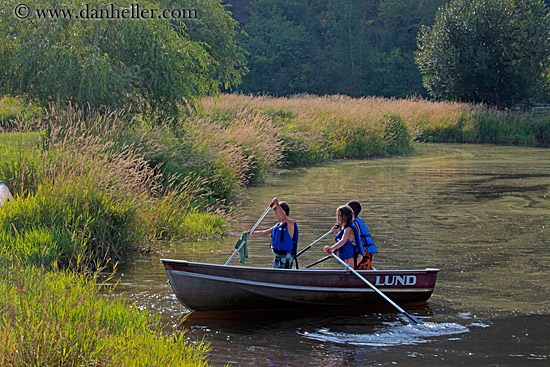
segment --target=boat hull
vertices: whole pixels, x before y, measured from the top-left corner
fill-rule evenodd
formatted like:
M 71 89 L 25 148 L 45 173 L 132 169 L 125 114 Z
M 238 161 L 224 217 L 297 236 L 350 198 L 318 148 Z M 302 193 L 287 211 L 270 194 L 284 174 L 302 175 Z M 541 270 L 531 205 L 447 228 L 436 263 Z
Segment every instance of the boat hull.
M 189 262 L 185 261 L 162 259 L 169 281 L 178 300 L 188 309 L 198 311 L 256 309 L 307 306 L 360 306 L 364 308 L 375 308 L 387 302 L 354 274 L 345 269 L 286 269 L 252 268 Z M 360 274 L 396 303 L 401 304 L 424 302 L 430 298 L 435 286 L 438 269 L 413 270 L 359 271 Z

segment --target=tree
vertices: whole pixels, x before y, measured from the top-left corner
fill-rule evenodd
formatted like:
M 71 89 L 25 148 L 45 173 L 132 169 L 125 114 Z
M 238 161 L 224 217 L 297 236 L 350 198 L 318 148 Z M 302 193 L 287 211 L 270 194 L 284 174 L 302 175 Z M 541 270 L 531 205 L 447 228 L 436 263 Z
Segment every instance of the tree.
M 298 5 L 304 1 L 292 1 L 281 3 L 276 3 L 269 0 L 258 0 L 251 4 L 254 10 L 245 28 L 248 35 L 243 39 L 243 45 L 248 52 L 248 65 L 251 71 L 244 79 L 244 92 L 262 93 L 266 92 L 277 95 L 287 95 L 307 91 L 309 80 L 314 74 L 311 62 L 313 39 L 299 18 L 305 10 Z
M 33 1 L 28 19 L 17 19 L 13 11 L 20 2 L 9 0 L 0 4 L 0 94 L 25 95 L 44 104 L 51 102 L 70 103 L 83 106 L 119 108 L 131 105 L 139 110 L 154 110 L 169 113 L 178 111 L 180 106 L 193 107 L 199 97 L 218 92 L 221 85 L 228 87 L 238 84 L 242 71 L 239 59 L 243 55 L 234 41 L 236 24 L 224 10 L 219 1 L 195 1 L 200 18 L 187 20 L 198 25 L 209 20 L 209 16 L 215 14 L 216 19 L 224 24 L 223 30 L 230 32 L 222 34 L 220 28 L 214 28 L 209 39 L 200 39 L 200 33 L 195 31 L 193 39 L 189 34 L 187 23 L 171 18 L 154 17 L 146 19 L 81 19 L 74 19 L 37 19 L 35 9 L 72 9 L 78 11 L 88 9 L 88 16 L 93 14 L 94 9 L 108 9 L 112 3 L 107 0 L 79 0 L 56 2 L 45 0 Z M 149 10 L 163 10 L 162 2 L 140 1 L 139 8 Z M 120 10 L 137 6 L 133 0 L 121 0 L 114 5 Z M 224 59 L 228 54 L 232 55 L 234 62 Z
M 430 27 L 423 27 L 418 37 L 418 50 L 416 54 L 416 60 L 423 77 L 423 83 L 432 96 L 450 100 L 484 103 L 499 107 L 511 106 L 519 102 L 529 102 L 543 93 L 545 82 L 544 74 L 550 67 L 550 17 L 543 0 L 454 0 L 438 11 L 434 25 Z
M 168 9 L 197 9 L 197 18 L 182 19 L 183 27 L 177 29 L 186 30 L 180 36 L 201 44 L 209 55 L 211 61 L 209 65 L 210 76 L 219 83 L 220 88 L 228 90 L 241 83 L 242 76 L 247 72 L 245 55 L 237 41 L 239 34 L 239 23 L 231 17 L 231 13 L 227 5 L 222 4 L 219 0 L 214 1 L 210 0 L 157 0 Z
M 427 94 L 422 84 L 422 78 L 414 62 L 417 32 L 423 24 L 432 24 L 438 7 L 447 0 L 375 0 L 371 1 L 355 0 L 252 0 L 248 7 L 250 14 L 243 26 L 248 36 L 242 38 L 246 50 L 250 72 L 244 79 L 240 87 L 244 92 L 267 93 L 281 95 L 298 93 L 331 94 L 344 94 L 353 96 L 377 95 L 402 97 Z M 242 0 L 225 0 L 242 9 L 246 7 Z

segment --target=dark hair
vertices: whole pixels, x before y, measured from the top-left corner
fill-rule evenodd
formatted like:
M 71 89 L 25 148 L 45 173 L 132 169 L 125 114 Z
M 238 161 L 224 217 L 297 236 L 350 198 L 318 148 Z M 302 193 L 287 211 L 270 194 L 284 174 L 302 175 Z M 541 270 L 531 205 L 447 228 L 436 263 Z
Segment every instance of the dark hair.
M 360 212 L 362 208 L 359 202 L 357 201 L 351 201 L 347 203 L 347 206 L 351 207 L 354 213 L 355 217 L 358 217 Z
M 280 206 L 286 214 L 288 217 L 290 210 L 290 209 L 289 205 L 285 202 L 280 202 L 279 204 Z
M 341 216 L 343 216 L 345 219 L 345 226 L 347 226 L 352 222 L 353 216 L 353 212 L 352 208 L 346 205 L 345 205 L 338 207 L 337 211 L 339 211 Z

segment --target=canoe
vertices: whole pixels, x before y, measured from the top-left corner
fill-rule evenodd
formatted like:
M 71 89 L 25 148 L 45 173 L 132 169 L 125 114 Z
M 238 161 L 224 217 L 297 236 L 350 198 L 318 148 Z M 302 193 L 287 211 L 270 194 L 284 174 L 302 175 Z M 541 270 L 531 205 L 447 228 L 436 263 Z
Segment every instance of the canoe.
M 351 272 L 343 268 L 337 269 L 284 269 L 258 268 L 200 263 L 167 259 L 161 259 L 172 288 L 178 300 L 189 310 L 200 311 L 281 308 L 303 306 L 363 306 L 367 308 L 374 308 L 388 302 Z M 425 269 L 423 270 L 375 270 L 359 271 L 360 274 L 396 303 L 400 305 L 427 301 L 433 293 L 439 269 Z

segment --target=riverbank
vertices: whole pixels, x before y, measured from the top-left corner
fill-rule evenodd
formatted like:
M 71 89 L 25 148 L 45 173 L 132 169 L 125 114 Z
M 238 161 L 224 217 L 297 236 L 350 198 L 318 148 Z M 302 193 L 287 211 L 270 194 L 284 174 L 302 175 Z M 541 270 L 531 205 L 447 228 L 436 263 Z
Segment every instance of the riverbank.
M 484 144 L 519 145 L 538 147 L 550 147 L 550 112 L 524 111 L 501 111 L 481 105 L 453 102 L 436 102 L 418 98 L 398 99 L 373 97 L 353 98 L 342 96 L 328 96 L 320 97 L 307 95 L 287 98 L 257 97 L 229 94 L 216 99 L 210 98 L 203 100 L 207 110 L 232 111 L 247 108 L 258 109 L 282 120 L 289 120 L 288 125 L 294 127 L 296 131 L 305 132 L 320 135 L 326 134 L 328 129 L 344 127 L 354 129 L 356 133 L 374 132 L 377 128 L 372 128 L 361 131 L 360 126 L 375 126 L 387 115 L 402 122 L 416 141 Z M 359 158 L 382 153 L 371 148 L 357 154 Z M 401 149 L 405 151 L 409 148 L 406 143 Z M 326 135 L 327 140 L 338 140 Z
M 301 111 L 258 104 L 237 103 L 233 98 L 248 98 L 241 96 L 223 95 L 218 99 L 205 99 L 200 111 L 173 121 L 161 122 L 154 116 L 133 115 L 127 111 L 101 112 L 50 108 L 28 114 L 13 112 L 14 99 L 8 99 L 11 115 L 25 117 L 10 121 L 0 139 L 1 147 L 0 179 L 6 182 L 16 199 L 0 208 L 0 232 L 4 237 L 0 254 L 8 260 L 50 268 L 55 261 L 57 267 L 92 271 L 108 262 L 124 261 L 128 251 L 135 249 L 149 252 L 158 240 L 203 239 L 219 237 L 228 232 L 232 206 L 244 185 L 262 182 L 271 169 L 319 163 L 328 159 L 369 157 L 413 152 L 414 134 L 398 114 L 384 113 L 365 118 L 361 110 L 348 110 L 349 99 L 334 97 L 326 110 L 321 103 L 298 99 L 303 107 L 309 106 L 310 110 Z
M 243 186 L 262 181 L 273 168 L 307 165 L 338 158 L 362 158 L 414 152 L 414 140 L 476 139 L 482 142 L 487 137 L 522 137 L 510 139 L 525 144 L 544 145 L 549 124 L 547 119 L 518 114 L 502 123 L 498 113 L 459 104 L 434 103 L 421 100 L 355 99 L 340 96 L 277 98 L 223 95 L 215 99 L 204 99 L 202 110 L 174 121 L 160 122 L 153 116 L 132 115 L 126 111 L 104 113 L 66 109 L 40 109 L 28 106 L 17 113 L 17 100 L 9 99 L 10 115 L 17 118 L 2 122 L 3 131 L 0 135 L 0 180 L 6 182 L 16 199 L 0 207 L 0 260 L 7 264 L 1 283 L 5 287 L 12 286 L 15 263 L 28 270 L 38 266 L 67 287 L 72 287 L 79 281 L 56 270 L 61 269 L 79 273 L 89 273 L 127 258 L 132 251 L 154 251 L 156 242 L 183 239 L 205 239 L 224 236 L 230 228 L 232 206 Z M 37 282 L 32 289 L 44 289 L 45 276 L 35 276 Z M 91 304 L 102 297 L 97 293 L 89 299 Z M 31 313 L 40 313 L 42 305 L 36 304 Z M 17 304 L 17 299 L 11 297 L 10 307 Z M 47 345 L 36 344 L 41 351 Z M 68 328 L 85 331 L 73 325 Z M 7 333 L 15 332 L 13 328 L 7 328 Z

